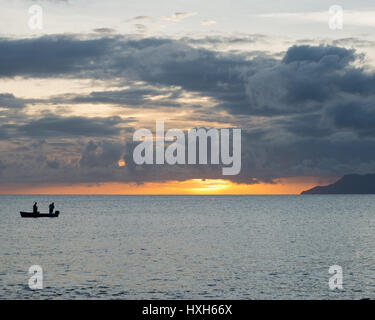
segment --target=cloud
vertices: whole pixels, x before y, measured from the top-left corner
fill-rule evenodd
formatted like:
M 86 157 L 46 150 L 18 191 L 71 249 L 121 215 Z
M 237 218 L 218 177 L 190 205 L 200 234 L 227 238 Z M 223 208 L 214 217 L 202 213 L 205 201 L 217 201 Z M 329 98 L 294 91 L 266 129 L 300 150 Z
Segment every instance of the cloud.
M 216 21 L 207 19 L 205 20 L 204 20 L 200 23 L 203 25 L 211 25 L 216 24 Z
M 45 100 L 41 100 L 40 102 L 59 104 L 106 104 L 118 105 L 126 107 L 130 106 L 135 107 L 151 108 L 160 107 L 180 107 L 181 103 L 176 102 L 176 99 L 180 98 L 182 94 L 181 89 L 171 88 L 153 88 L 144 86 L 140 87 L 135 84 L 133 84 L 131 88 L 121 90 L 97 91 L 92 92 L 87 95 L 65 95 L 55 96 Z
M 0 77 L 80 78 L 104 81 L 112 89 L 95 90 L 90 93 L 55 95 L 47 99 L 23 100 L 10 93 L 1 94 L 0 138 L 6 147 L 0 158 L 5 167 L 2 171 L 2 181 L 39 181 L 42 169 L 46 171 L 41 176 L 51 182 L 91 182 L 112 181 L 135 182 L 179 180 L 198 178 L 215 179 L 222 178 L 221 169 L 215 166 L 135 166 L 132 162 L 132 144 L 125 144 L 122 139 L 129 136 L 133 120 L 116 117 L 98 117 L 95 113 L 95 104 L 107 104 L 153 108 L 155 113 L 163 107 L 179 108 L 185 94 L 193 94 L 210 101 L 211 106 L 184 103 L 184 111 L 191 111 L 183 120 L 191 122 L 209 119 L 215 125 L 224 123 L 243 128 L 243 155 L 241 175 L 226 178 L 242 183 L 270 182 L 282 177 L 305 176 L 334 176 L 352 172 L 375 171 L 374 129 L 375 125 L 375 74 L 365 63 L 365 57 L 354 50 L 331 45 L 295 45 L 276 55 L 265 52 L 226 52 L 200 47 L 206 43 L 226 43 L 230 41 L 257 41 L 256 37 L 227 39 L 219 37 L 209 37 L 202 39 L 131 38 L 114 35 L 87 39 L 70 36 L 55 36 L 18 40 L 0 39 Z M 37 118 L 23 109 L 31 102 L 42 104 L 72 105 L 74 110 L 80 104 L 91 104 L 93 117 L 73 116 L 60 116 L 50 113 Z M 30 151 L 21 148 L 40 140 L 46 140 L 38 150 L 43 156 L 43 161 L 30 157 Z M 120 159 L 125 159 L 126 166 L 119 168 L 117 164 Z M 57 156 L 51 160 L 50 154 Z
M 354 66 L 353 62 L 361 60 L 361 55 L 357 55 L 354 50 L 329 46 L 294 46 L 290 47 L 281 61 L 275 61 L 268 66 L 246 77 L 246 93 L 248 100 L 247 108 L 232 109 L 232 112 L 244 113 L 246 109 L 248 113 L 263 112 L 284 114 L 293 113 L 302 113 L 318 111 L 331 101 L 344 95 L 357 95 L 364 96 L 374 94 L 375 75 L 363 68 Z
M 6 169 L 6 165 L 1 161 L 0 162 L 0 177 L 1 175 L 3 170 Z
M 58 161 L 54 160 L 49 160 L 51 161 L 46 161 L 48 167 L 54 169 L 59 169 L 60 165 L 60 163 Z
M 13 94 L 5 93 L 0 93 L 0 108 L 13 109 L 20 109 L 25 107 L 25 101 L 21 99 L 16 98 Z
M 317 63 L 322 62 L 327 62 L 327 67 L 329 67 L 329 64 L 336 62 L 334 61 L 326 61 L 323 59 L 330 58 L 337 58 L 337 60 L 345 65 L 355 60 L 354 51 L 353 49 L 350 50 L 343 48 L 331 46 L 313 46 L 304 45 L 300 46 L 293 46 L 289 48 L 284 57 L 283 60 L 284 63 L 289 64 L 295 62 L 313 62 Z
M 94 32 L 102 34 L 115 33 L 116 31 L 115 29 L 109 28 L 97 28 L 92 30 L 94 31 Z
M 96 167 L 117 167 L 117 164 L 125 150 L 124 146 L 122 144 L 105 141 L 98 143 L 91 140 L 86 146 L 82 154 L 80 161 L 80 166 L 83 167 L 95 168 Z
M 45 138 L 58 137 L 90 137 L 113 136 L 119 135 L 121 129 L 119 125 L 124 122 L 121 118 L 117 116 L 104 118 L 96 117 L 91 118 L 79 117 L 60 117 L 53 115 L 31 121 L 25 124 L 12 126 L 17 130 L 18 133 L 31 137 Z
M 374 98 L 373 96 L 370 98 L 360 100 L 358 99 L 350 101 L 339 102 L 335 104 L 331 107 L 326 109 L 328 119 L 331 119 L 335 127 L 339 129 L 344 129 L 352 131 L 358 133 L 360 137 L 367 136 L 375 136 L 375 111 Z
M 137 16 L 131 19 L 131 21 L 137 21 L 142 20 L 152 22 L 154 22 L 155 19 L 153 17 L 149 16 L 141 15 L 142 16 Z
M 79 75 L 82 67 L 87 71 L 94 68 L 95 64 L 99 62 L 98 59 L 102 57 L 109 51 L 115 40 L 110 38 L 105 38 L 85 40 L 80 39 L 74 36 L 63 36 L 46 36 L 38 38 L 13 40 L 13 39 L 0 38 L 0 77 L 26 76 L 41 77 L 71 76 L 74 74 Z
M 175 22 L 179 22 L 184 19 L 188 17 L 194 16 L 198 14 L 194 12 L 177 12 L 173 14 L 172 15 L 167 17 L 163 17 L 164 20 L 166 21 Z

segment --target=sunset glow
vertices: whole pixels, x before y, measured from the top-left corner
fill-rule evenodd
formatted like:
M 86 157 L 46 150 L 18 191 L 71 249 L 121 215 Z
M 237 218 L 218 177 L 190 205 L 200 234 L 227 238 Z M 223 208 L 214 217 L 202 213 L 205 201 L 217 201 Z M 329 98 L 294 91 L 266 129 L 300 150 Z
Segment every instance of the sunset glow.
M 54 184 L 52 185 L 42 184 L 36 187 L 32 185 L 0 185 L 0 194 L 102 194 L 125 195 L 225 195 L 258 195 L 297 194 L 318 184 L 327 184 L 333 182 L 337 178 L 330 178 L 318 179 L 315 177 L 305 177 L 304 179 L 298 178 L 280 179 L 277 183 L 269 184 L 264 183 L 254 184 L 237 184 L 227 180 L 219 179 L 215 180 L 211 179 L 193 179 L 185 181 L 174 181 L 159 183 L 146 183 L 142 184 L 128 183 L 117 183 L 113 182 L 109 183 L 83 184 Z

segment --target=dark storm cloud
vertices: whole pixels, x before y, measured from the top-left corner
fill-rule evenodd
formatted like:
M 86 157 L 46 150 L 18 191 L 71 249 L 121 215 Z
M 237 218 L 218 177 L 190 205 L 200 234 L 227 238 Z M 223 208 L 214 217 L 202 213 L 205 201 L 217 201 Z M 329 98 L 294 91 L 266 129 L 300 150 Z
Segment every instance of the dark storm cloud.
M 38 38 L 13 40 L 5 38 L 0 38 L 0 77 L 26 76 L 27 77 L 51 77 L 79 75 L 83 69 L 86 73 L 93 69 L 99 58 L 103 56 L 114 44 L 114 40 L 110 38 L 106 38 L 85 40 L 81 40 L 73 36 L 46 36 Z
M 9 136 L 7 130 L 6 130 L 0 126 L 0 140 L 5 140 L 9 138 Z
M 349 50 L 344 48 L 329 46 L 313 46 L 303 45 L 301 46 L 293 46 L 289 48 L 283 59 L 283 63 L 289 64 L 295 62 L 317 62 L 315 63 L 325 62 L 323 59 L 332 59 L 327 61 L 326 66 L 331 64 L 332 62 L 337 63 L 342 63 L 343 66 L 347 65 L 347 63 L 354 60 L 354 50 Z
M 235 69 L 252 65 L 242 56 L 222 55 L 216 52 L 203 49 L 196 49 L 191 47 L 180 41 L 171 41 L 152 39 L 139 40 L 136 44 L 130 40 L 124 46 L 123 59 L 118 59 L 115 64 L 113 70 L 120 76 L 126 77 L 133 76 L 135 80 L 141 80 L 154 85 L 179 86 L 186 90 L 200 93 L 203 95 L 213 96 L 224 91 L 234 90 L 239 91 L 240 84 L 243 84 L 239 77 L 240 73 Z
M 233 97 L 244 96 L 244 84 L 242 79 L 240 69 L 257 67 L 254 63 L 246 60 L 244 55 L 223 54 L 210 50 L 192 47 L 182 41 L 149 38 L 139 40 L 117 37 L 84 40 L 71 36 L 46 36 L 36 39 L 16 40 L 0 39 L 0 77 L 24 76 L 31 77 L 75 77 L 101 79 L 120 79 L 138 81 L 143 81 L 155 86 L 180 87 L 185 90 L 220 99 L 224 102 L 230 101 Z
M 96 117 L 92 118 L 78 117 L 69 117 L 47 116 L 47 117 L 31 121 L 25 124 L 15 126 L 16 130 L 23 135 L 30 137 L 40 137 L 44 138 L 59 137 L 86 137 L 115 136 L 119 135 L 121 129 L 119 125 L 124 122 L 120 117 L 110 117 L 104 118 Z
M 50 160 L 52 161 L 48 161 L 46 162 L 48 167 L 54 169 L 59 169 L 60 165 L 60 163 L 59 162 L 55 160 Z
M 332 120 L 335 127 L 339 129 L 344 129 L 352 131 L 357 133 L 361 136 L 375 136 L 375 103 L 373 97 L 370 99 L 365 99 L 362 101 L 358 100 L 338 103 L 331 107 L 327 109 L 327 114 L 328 118 Z
M 375 92 L 375 74 L 367 73 L 363 69 L 352 66 L 352 62 L 362 59 L 354 50 L 330 46 L 294 46 L 289 49 L 282 60 L 260 53 L 255 57 L 250 54 L 226 53 L 190 46 L 187 40 L 177 40 L 150 38 L 136 40 L 118 36 L 84 40 L 71 36 L 47 36 L 42 38 L 23 40 L 8 40 L 4 39 L 0 41 L 0 76 L 12 76 L 17 75 L 50 77 L 54 76 L 79 77 L 89 77 L 97 79 L 124 79 L 124 84 L 129 81 L 142 81 L 154 86 L 176 87 L 214 99 L 220 108 L 234 114 L 263 115 L 268 116 L 293 113 L 310 112 L 321 107 L 322 103 L 334 95 L 344 93 L 369 95 Z M 140 90 L 132 93 L 127 91 L 96 92 L 87 97 L 76 97 L 82 101 L 116 102 L 123 103 L 141 101 L 145 93 Z
M 16 98 L 13 94 L 5 93 L 0 93 L 0 108 L 13 109 L 20 109 L 24 107 L 25 107 L 25 101 L 21 99 Z
M 103 38 L 94 40 L 96 45 L 102 46 L 102 50 L 87 51 L 83 50 L 81 55 L 72 55 L 72 66 L 80 64 L 81 72 L 69 76 L 111 79 L 109 78 L 124 79 L 124 84 L 130 80 L 139 81 L 174 92 L 170 87 L 179 87 L 184 91 L 196 93 L 215 100 L 219 108 L 235 114 L 271 116 L 298 113 L 309 113 L 324 108 L 325 104 L 334 97 L 345 94 L 358 95 L 373 95 L 375 91 L 375 76 L 362 68 L 353 66 L 354 61 L 361 61 L 362 57 L 353 50 L 331 46 L 293 46 L 287 51 L 282 59 L 274 58 L 260 53 L 256 56 L 244 53 L 240 54 L 226 53 L 205 49 L 192 47 L 181 40 L 157 39 L 152 38 L 137 40 L 122 38 Z M 94 92 L 87 96 L 75 96 L 75 102 L 102 102 L 122 104 L 153 104 L 144 100 L 146 94 L 156 95 L 147 88 L 104 92 Z M 73 43 L 77 42 L 77 47 L 82 46 L 81 41 L 76 39 L 61 39 L 57 41 L 63 48 L 65 42 L 74 47 Z M 168 102 L 164 100 L 164 105 L 177 106 L 171 97 Z M 91 43 L 85 43 L 90 47 Z M 63 71 L 69 72 L 69 68 Z
M 268 110 L 270 114 L 307 113 L 318 111 L 324 108 L 337 98 L 352 95 L 358 98 L 375 94 L 375 75 L 362 68 L 353 66 L 353 61 L 360 61 L 362 57 L 356 54 L 354 50 L 325 46 L 294 46 L 289 49 L 282 60 L 247 77 L 247 83 L 246 90 L 249 101 L 248 106 L 234 109 L 229 105 L 232 112 L 243 113 L 247 111 L 250 115 L 256 110 L 264 112 Z
M 326 175 L 338 175 L 354 172 L 361 173 L 375 171 L 375 111 L 375 73 L 363 65 L 364 58 L 354 50 L 333 46 L 292 46 L 284 53 L 272 56 L 267 53 L 252 52 L 232 53 L 203 48 L 189 39 L 177 40 L 151 38 L 133 39 L 117 36 L 92 39 L 81 39 L 70 36 L 48 36 L 36 39 L 18 40 L 0 39 L 0 76 L 55 77 L 70 77 L 99 79 L 123 86 L 133 83 L 139 83 L 127 89 L 98 91 L 85 95 L 56 96 L 45 102 L 60 104 L 101 103 L 152 107 L 156 109 L 162 106 L 178 107 L 176 100 L 186 92 L 210 98 L 217 103 L 215 108 L 197 107 L 194 116 L 201 121 L 200 114 L 214 121 L 229 122 L 244 128 L 242 142 L 242 170 L 238 176 L 224 177 L 237 182 L 253 183 L 257 181 L 271 182 L 279 177 Z M 13 138 L 73 139 L 90 138 L 84 145 L 61 145 L 59 149 L 72 154 L 77 161 L 68 163 L 62 158 L 43 162 L 49 173 L 51 181 L 68 182 L 124 181 L 131 182 L 182 180 L 197 178 L 223 178 L 220 168 L 213 166 L 134 166 L 130 146 L 121 142 L 120 133 L 126 122 L 117 117 L 102 118 L 66 117 L 48 115 L 40 119 L 26 119 L 22 122 L 1 120 L 0 139 Z M 17 169 L 8 169 L 12 157 L 4 158 L 3 180 L 28 180 L 31 165 L 19 164 Z M 21 108 L 26 102 L 9 95 L 1 95 L 0 100 L 7 109 Z M 157 95 L 170 95 L 160 101 L 151 102 L 146 98 Z M 45 155 L 56 150 L 54 144 L 45 143 Z M 123 157 L 127 166 L 118 169 L 117 163 Z M 207 39 L 211 44 L 219 40 Z
M 303 137 L 293 136 L 289 137 L 277 136 L 269 132 L 263 132 L 259 135 L 244 131 L 242 139 L 242 170 L 238 176 L 228 176 L 224 178 L 239 183 L 271 182 L 280 177 L 340 175 L 344 173 L 356 171 L 362 173 L 375 170 L 375 151 L 373 139 L 363 139 L 359 140 L 353 135 L 347 135 L 332 137 Z M 178 165 L 174 166 L 158 165 L 137 166 L 132 161 L 132 148 L 118 141 L 102 140 L 91 140 L 85 145 L 80 147 L 76 146 L 75 152 L 80 152 L 80 160 L 75 163 L 67 163 L 61 153 L 53 152 L 51 148 L 37 150 L 41 153 L 58 157 L 54 162 L 30 158 L 30 151 L 25 152 L 24 163 L 13 163 L 22 160 L 18 153 L 12 157 L 12 166 L 8 166 L 5 158 L 3 162 L 7 167 L 3 172 L 9 174 L 2 180 L 20 181 L 31 180 L 35 182 L 51 181 L 72 183 L 77 182 L 134 182 L 138 183 L 167 181 L 172 180 L 183 181 L 189 179 L 223 179 L 221 166 L 207 165 Z M 126 166 L 120 168 L 116 165 L 121 158 L 125 160 Z M 39 168 L 41 161 L 45 164 L 43 174 L 34 168 Z M 67 151 L 73 151 L 71 147 L 67 147 Z
M 118 105 L 123 105 L 149 107 L 156 107 L 160 106 L 171 107 L 178 107 L 181 105 L 173 100 L 181 97 L 181 90 L 175 89 L 171 89 L 165 92 L 162 87 L 160 90 L 152 88 L 142 87 L 144 88 L 131 88 L 123 90 L 100 91 L 92 92 L 87 95 L 64 95 L 51 98 L 46 102 L 53 103 L 66 103 L 70 104 L 85 103 L 95 104 L 100 103 Z M 160 95 L 167 93 L 168 98 L 154 100 L 148 99 Z
M 54 76 L 87 77 L 102 79 L 121 78 L 125 80 L 142 81 L 155 86 L 177 86 L 187 91 L 193 92 L 216 99 L 221 107 L 233 113 L 244 114 L 267 115 L 305 112 L 318 107 L 310 102 L 322 103 L 334 94 L 345 92 L 353 94 L 374 94 L 375 74 L 368 74 L 362 69 L 351 66 L 352 62 L 361 58 L 352 50 L 331 46 L 294 46 L 289 49 L 282 60 L 259 54 L 252 58 L 245 53 L 240 54 L 226 53 L 200 48 L 195 48 L 187 44 L 187 40 L 176 40 L 149 38 L 136 40 L 117 36 L 86 40 L 71 36 L 46 36 L 37 39 L 17 40 L 0 39 L 0 76 L 13 76 L 17 75 L 50 77 Z M 99 100 L 119 100 L 123 103 L 121 92 L 111 98 L 116 92 L 104 93 L 93 93 L 85 99 L 93 101 L 95 94 Z M 144 95 L 140 89 L 139 96 Z
M 95 141 L 90 141 L 85 148 L 82 154 L 80 162 L 80 167 L 111 167 L 116 166 L 118 161 L 121 159 L 121 155 L 123 154 L 125 149 L 123 145 L 119 143 L 115 143 L 107 141 L 105 141 L 98 143 L 93 142 Z
M 301 115 L 295 115 L 285 118 L 281 120 L 277 120 L 273 123 L 278 127 L 281 128 L 294 135 L 301 137 L 315 137 L 317 138 L 322 137 L 326 137 L 334 133 L 334 129 L 326 125 L 320 114 L 305 114 Z

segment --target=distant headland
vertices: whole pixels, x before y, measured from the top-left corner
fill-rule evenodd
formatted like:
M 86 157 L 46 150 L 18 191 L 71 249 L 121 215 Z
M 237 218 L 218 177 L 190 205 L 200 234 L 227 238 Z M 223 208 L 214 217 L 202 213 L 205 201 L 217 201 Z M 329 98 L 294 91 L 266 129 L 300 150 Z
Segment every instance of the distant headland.
M 326 186 L 317 186 L 311 189 L 302 192 L 301 195 L 312 194 L 375 194 L 375 174 L 357 175 L 359 174 L 351 174 L 344 176 L 336 182 L 330 185 Z

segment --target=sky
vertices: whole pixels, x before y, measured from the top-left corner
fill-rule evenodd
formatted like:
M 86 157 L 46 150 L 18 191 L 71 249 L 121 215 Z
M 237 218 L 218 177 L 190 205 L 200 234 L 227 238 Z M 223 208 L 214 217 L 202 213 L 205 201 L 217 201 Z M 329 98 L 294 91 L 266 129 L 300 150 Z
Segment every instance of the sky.
M 149 1 L 0 0 L 0 193 L 87 194 L 297 194 L 313 186 L 332 183 L 345 173 L 375 173 L 375 70 L 375 4 L 371 1 L 267 1 L 195 1 Z M 216 128 L 242 128 L 242 169 L 238 175 L 223 176 L 221 169 L 213 165 L 135 165 L 132 160 L 133 132 L 140 128 L 155 130 L 155 120 L 163 120 L 167 129 Z M 328 9 L 334 5 L 343 7 L 343 28 L 332 29 L 329 24 L 332 14 Z M 28 10 L 35 5 L 42 9 L 42 29 L 30 28 L 30 20 L 35 12 Z

